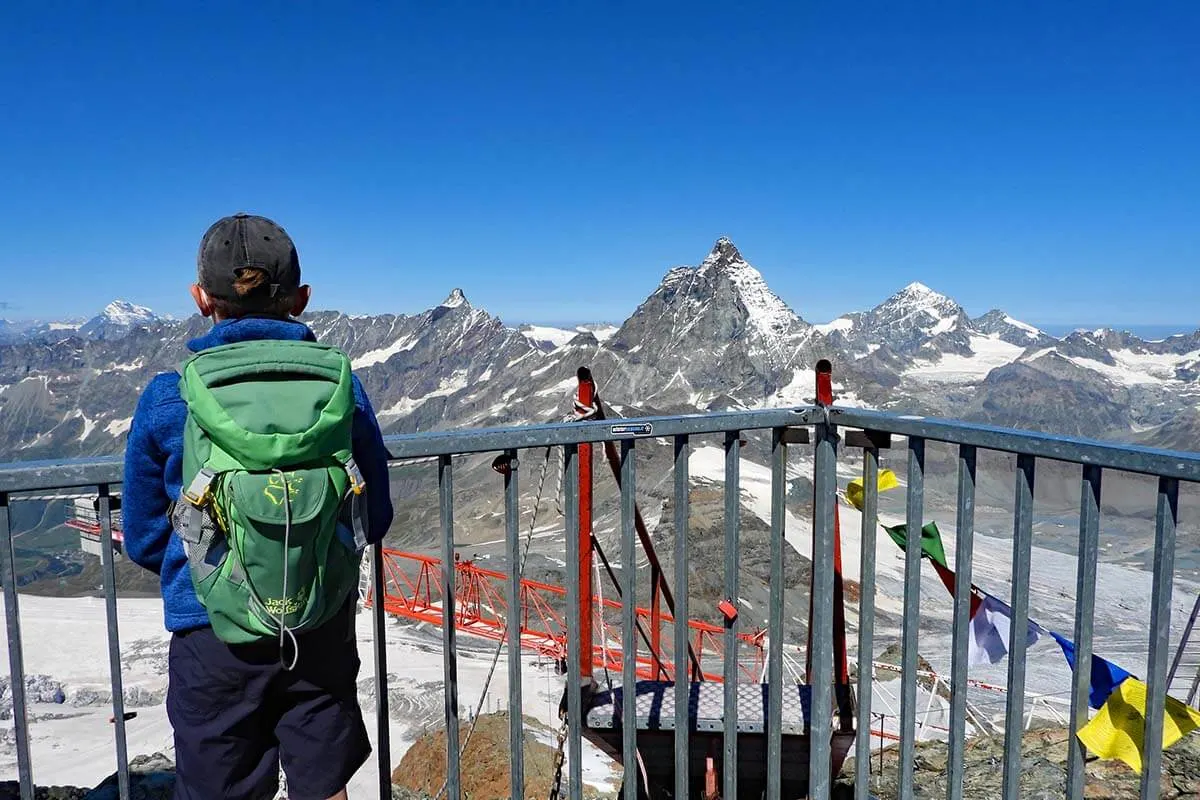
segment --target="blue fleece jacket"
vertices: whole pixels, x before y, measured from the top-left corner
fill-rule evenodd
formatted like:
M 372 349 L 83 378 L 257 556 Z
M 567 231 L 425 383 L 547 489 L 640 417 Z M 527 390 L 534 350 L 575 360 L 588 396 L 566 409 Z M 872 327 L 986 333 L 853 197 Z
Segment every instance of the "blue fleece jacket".
M 179 374 L 165 372 L 154 377 L 139 399 L 127 441 L 122 506 L 125 551 L 133 562 L 160 575 L 166 628 L 174 632 L 208 626 L 208 618 L 195 593 L 181 541 L 173 532 L 168 517 L 168 505 L 181 494 L 183 443 L 186 407 L 179 391 Z M 361 384 L 355 377 L 353 382 L 356 410 L 353 421 L 352 444 L 354 457 L 368 486 L 367 531 L 369 542 L 381 541 L 394 517 L 388 489 L 387 453 L 375 415 Z M 300 322 L 271 319 L 249 318 L 218 323 L 205 335 L 188 342 L 189 350 L 196 352 L 231 343 L 267 339 L 316 341 L 312 331 Z

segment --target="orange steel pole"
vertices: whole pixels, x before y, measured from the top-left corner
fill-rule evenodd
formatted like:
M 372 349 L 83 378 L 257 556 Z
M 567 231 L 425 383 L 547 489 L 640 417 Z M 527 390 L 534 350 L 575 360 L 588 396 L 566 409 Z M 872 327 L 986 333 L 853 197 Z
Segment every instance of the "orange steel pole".
M 656 566 L 652 571 L 651 581 L 652 585 L 652 594 L 650 611 L 651 639 L 651 645 L 653 652 L 660 657 L 655 659 L 653 680 L 658 681 L 663 679 L 662 666 L 663 662 L 662 655 L 663 655 L 661 638 L 662 626 L 661 593 L 663 581 L 661 569 Z
M 586 686 L 593 678 L 593 597 L 592 575 L 593 571 L 592 541 L 593 525 L 593 446 L 587 442 L 578 446 L 579 468 L 578 472 L 579 526 L 579 559 L 578 570 L 580 613 L 579 652 L 586 657 L 580 658 L 581 678 Z M 578 373 L 578 383 L 576 407 L 580 413 L 586 413 L 594 404 L 595 386 L 589 371 L 581 367 Z

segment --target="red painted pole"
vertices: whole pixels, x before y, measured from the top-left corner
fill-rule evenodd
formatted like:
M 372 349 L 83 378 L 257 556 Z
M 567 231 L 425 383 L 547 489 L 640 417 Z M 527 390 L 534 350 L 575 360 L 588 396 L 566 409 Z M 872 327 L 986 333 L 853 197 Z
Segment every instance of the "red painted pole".
M 662 665 L 663 661 L 662 656 L 663 652 L 661 639 L 662 623 L 661 601 L 663 577 L 660 569 L 656 567 L 652 571 L 651 579 L 652 587 L 652 592 L 650 614 L 651 636 L 651 646 L 654 653 L 659 657 L 654 659 L 653 680 L 660 682 L 663 678 Z
M 592 513 L 593 468 L 592 445 L 585 442 L 578 447 L 579 469 L 578 497 L 579 501 L 579 551 L 578 578 L 580 590 L 580 627 L 579 634 L 581 678 L 585 684 L 593 679 L 593 662 L 594 640 L 593 636 L 592 533 L 593 524 Z M 581 367 L 578 375 L 577 410 L 582 413 L 593 406 L 595 389 L 590 373 Z
M 853 716 L 850 708 L 847 645 L 841 546 L 839 509 L 835 500 L 834 511 L 834 571 L 833 624 L 836 696 L 841 727 L 843 731 L 853 730 Z M 816 381 L 817 403 L 827 408 L 833 404 L 832 377 L 832 363 L 822 358 L 816 366 Z
M 834 525 L 834 649 L 837 683 L 848 684 L 848 669 L 844 598 L 844 581 L 842 571 L 842 556 L 838 507 L 835 504 Z

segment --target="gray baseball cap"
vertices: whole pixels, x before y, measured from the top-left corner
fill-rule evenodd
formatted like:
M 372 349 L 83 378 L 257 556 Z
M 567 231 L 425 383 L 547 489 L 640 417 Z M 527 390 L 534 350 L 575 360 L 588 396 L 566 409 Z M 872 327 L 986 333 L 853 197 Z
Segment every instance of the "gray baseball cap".
M 197 263 L 198 282 L 211 295 L 225 299 L 237 299 L 234 286 L 239 270 L 250 267 L 264 270 L 269 276 L 272 296 L 287 295 L 295 291 L 301 284 L 301 272 L 297 251 L 290 237 L 282 227 L 270 219 L 260 216 L 239 213 L 219 219 L 206 231 L 200 245 Z

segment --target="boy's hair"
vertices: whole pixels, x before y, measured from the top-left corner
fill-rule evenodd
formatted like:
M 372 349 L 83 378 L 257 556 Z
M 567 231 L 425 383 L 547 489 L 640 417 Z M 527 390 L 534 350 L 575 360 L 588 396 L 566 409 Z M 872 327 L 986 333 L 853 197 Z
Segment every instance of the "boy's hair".
M 223 297 L 210 294 L 214 309 L 222 318 L 231 319 L 254 315 L 260 315 L 284 318 L 289 317 L 295 298 L 291 291 L 284 292 L 283 287 L 277 287 L 273 297 L 270 278 L 265 270 L 251 267 L 237 269 L 235 279 L 232 283 L 232 289 L 236 297 Z
M 201 242 L 197 262 L 197 278 L 199 284 L 211 298 L 215 312 L 222 318 L 231 319 L 254 315 L 288 318 L 301 288 L 301 275 L 298 255 L 290 237 L 284 229 L 272 220 L 261 216 L 239 213 L 217 220 L 206 232 Z

